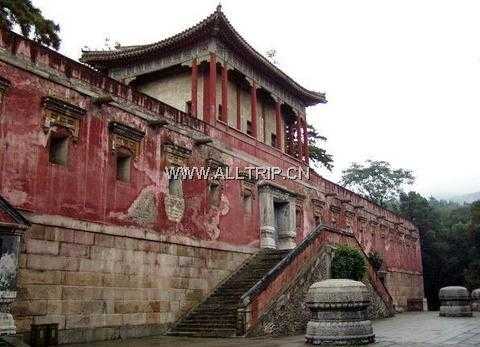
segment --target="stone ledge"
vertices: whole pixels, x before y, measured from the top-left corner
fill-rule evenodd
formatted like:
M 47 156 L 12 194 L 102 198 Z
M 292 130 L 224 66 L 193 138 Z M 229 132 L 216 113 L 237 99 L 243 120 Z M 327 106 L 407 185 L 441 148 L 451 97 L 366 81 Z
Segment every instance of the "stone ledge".
M 78 230 L 96 233 L 133 238 L 143 240 L 156 241 L 166 243 L 178 244 L 179 245 L 203 248 L 215 250 L 235 252 L 240 253 L 253 254 L 257 252 L 259 248 L 248 246 L 237 246 L 215 241 L 194 240 L 185 236 L 175 235 L 162 235 L 157 230 L 143 228 L 108 225 L 87 221 L 74 219 L 67 217 L 56 215 L 42 215 L 29 212 L 24 212 L 30 222 L 47 226 Z

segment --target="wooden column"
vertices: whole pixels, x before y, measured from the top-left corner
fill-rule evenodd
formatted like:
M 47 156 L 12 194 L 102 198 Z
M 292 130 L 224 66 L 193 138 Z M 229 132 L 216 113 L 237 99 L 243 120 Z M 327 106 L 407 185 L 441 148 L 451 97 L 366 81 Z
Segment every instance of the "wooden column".
M 296 125 L 296 129 L 297 151 L 298 159 L 303 160 L 303 148 L 302 144 L 301 127 L 301 119 L 299 114 L 297 114 Z
M 251 120 L 252 132 L 252 136 L 257 139 L 258 134 L 257 133 L 257 94 L 255 82 L 252 82 L 251 91 Z
M 303 133 L 304 149 L 305 163 L 309 164 L 309 150 L 308 133 L 306 119 L 304 119 L 303 122 Z
M 228 68 L 226 64 L 227 63 L 223 63 L 222 70 L 222 114 L 220 115 L 220 119 L 226 123 L 228 124 Z
M 276 100 L 275 106 L 276 126 L 277 147 L 278 149 L 282 150 L 283 144 L 283 118 L 281 112 L 281 104 L 280 100 Z
M 237 119 L 237 123 L 236 125 L 237 129 L 241 131 L 242 130 L 241 117 L 241 103 L 240 105 L 241 99 L 241 90 L 239 86 L 237 84 L 236 89 L 236 101 L 237 111 L 236 109 L 237 115 L 236 113 Z
M 197 109 L 198 101 L 197 97 L 198 83 L 198 71 L 197 60 L 195 57 L 192 62 L 192 68 L 191 66 L 192 71 L 191 80 L 191 109 L 192 115 L 193 117 L 197 117 Z
M 211 124 L 215 124 L 216 120 L 216 113 L 217 108 L 216 99 L 216 82 L 217 78 L 216 69 L 216 53 L 210 53 L 209 69 L 208 90 L 208 109 L 206 122 Z

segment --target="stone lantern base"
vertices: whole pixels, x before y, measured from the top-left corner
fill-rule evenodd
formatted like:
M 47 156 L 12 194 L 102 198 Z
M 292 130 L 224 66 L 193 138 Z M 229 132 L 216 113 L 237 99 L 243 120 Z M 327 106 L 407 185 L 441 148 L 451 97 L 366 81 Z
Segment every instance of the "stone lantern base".
M 9 312 L 10 306 L 14 301 L 16 297 L 16 291 L 0 291 L 0 336 L 11 335 L 16 335 L 16 330 L 15 325 L 13 317 Z
M 368 318 L 367 309 L 370 304 L 369 294 L 365 285 L 360 282 L 344 279 L 331 279 L 315 283 L 310 287 L 306 297 L 306 303 L 312 314 L 312 319 L 308 322 L 306 332 L 305 339 L 306 343 L 317 345 L 357 345 L 375 343 L 375 337 L 371 322 Z
M 471 298 L 472 296 L 472 311 L 480 312 L 480 288 L 472 291 Z
M 9 335 L 14 335 L 16 334 L 16 330 L 14 320 L 12 315 L 8 313 L 0 313 L 0 336 Z
M 472 311 L 470 303 L 470 296 L 468 291 L 466 288 L 458 286 L 452 286 L 448 287 L 440 288 L 439 297 L 441 303 L 439 315 L 441 317 L 472 317 Z
M 373 343 L 375 342 L 375 337 L 372 326 L 371 321 L 365 320 L 366 321 L 344 322 L 316 322 L 310 321 L 307 325 L 307 329 L 305 337 L 305 342 L 316 345 L 328 344 L 341 345 L 357 345 Z

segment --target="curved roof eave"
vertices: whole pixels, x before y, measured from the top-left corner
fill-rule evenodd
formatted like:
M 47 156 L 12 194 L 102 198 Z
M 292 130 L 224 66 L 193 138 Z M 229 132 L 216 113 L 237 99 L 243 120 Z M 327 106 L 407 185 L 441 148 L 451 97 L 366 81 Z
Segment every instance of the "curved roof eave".
M 144 57 L 149 54 L 153 54 L 172 47 L 183 42 L 184 40 L 207 33 L 212 36 L 232 36 L 239 48 L 247 52 L 250 58 L 259 62 L 263 69 L 282 81 L 285 84 L 293 88 L 300 99 L 308 106 L 326 102 L 325 94 L 307 89 L 302 86 L 286 74 L 257 51 L 238 33 L 218 6 L 215 12 L 197 24 L 175 35 L 160 41 L 151 44 L 132 46 L 127 48 L 105 51 L 82 51 L 82 56 L 79 60 L 96 68 L 103 69 L 120 65 L 124 63 Z M 220 31 L 221 26 L 228 30 Z M 226 42 L 227 44 L 232 45 L 232 42 Z M 211 30 L 204 31 L 205 29 L 215 29 Z

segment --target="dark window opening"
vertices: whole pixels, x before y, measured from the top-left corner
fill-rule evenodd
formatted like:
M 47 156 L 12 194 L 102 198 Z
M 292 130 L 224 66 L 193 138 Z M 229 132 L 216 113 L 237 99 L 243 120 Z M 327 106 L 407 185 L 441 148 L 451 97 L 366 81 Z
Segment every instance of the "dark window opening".
M 253 134 L 251 121 L 247 121 L 247 129 L 246 131 L 248 135 L 252 136 Z
M 316 226 L 320 225 L 321 221 L 320 222 L 320 217 L 317 215 L 314 216 L 314 220 L 315 226 Z
M 116 168 L 117 172 L 117 179 L 124 182 L 130 182 L 131 166 L 131 155 L 126 153 L 119 152 L 118 154 L 117 152 Z
M 271 146 L 276 147 L 277 147 L 277 139 L 276 134 L 273 134 L 272 132 L 271 137 Z
M 187 101 L 185 106 L 185 110 L 187 114 L 191 115 L 192 113 L 192 103 L 191 101 Z
M 49 161 L 54 164 L 66 166 L 68 158 L 68 137 L 54 137 L 50 139 L 49 154 Z
M 222 117 L 223 115 L 223 108 L 221 104 L 219 104 L 218 107 L 218 114 L 220 119 L 222 119 L 221 115 Z

